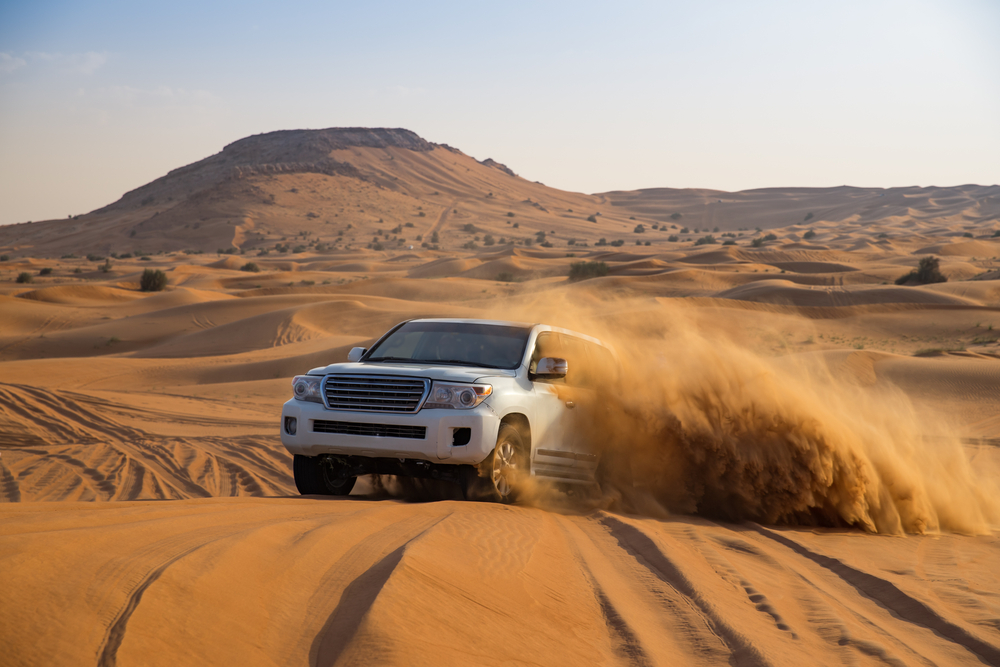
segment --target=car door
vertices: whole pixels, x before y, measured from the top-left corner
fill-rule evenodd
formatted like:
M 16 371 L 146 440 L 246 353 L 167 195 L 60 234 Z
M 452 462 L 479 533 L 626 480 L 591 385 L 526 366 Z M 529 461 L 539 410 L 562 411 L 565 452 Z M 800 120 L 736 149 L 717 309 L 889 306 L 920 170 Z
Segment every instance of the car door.
M 538 336 L 529 371 L 532 378 L 536 418 L 532 426 L 532 469 L 536 475 L 571 481 L 593 481 L 597 458 L 594 445 L 587 436 L 586 424 L 581 407 L 593 403 L 593 388 L 587 385 L 588 354 L 583 340 L 566 334 L 545 331 Z M 555 357 L 567 360 L 568 372 L 564 378 L 545 378 L 533 376 L 538 360 L 544 357 Z

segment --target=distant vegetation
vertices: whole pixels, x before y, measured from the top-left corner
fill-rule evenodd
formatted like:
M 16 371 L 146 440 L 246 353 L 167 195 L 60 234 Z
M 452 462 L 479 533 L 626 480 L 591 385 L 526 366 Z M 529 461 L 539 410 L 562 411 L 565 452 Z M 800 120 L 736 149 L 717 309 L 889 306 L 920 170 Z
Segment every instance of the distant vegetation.
M 145 292 L 162 291 L 167 284 L 167 276 L 162 270 L 145 269 L 140 279 L 140 287 L 141 291 Z
M 574 282 L 587 279 L 606 276 L 608 274 L 609 268 L 605 262 L 597 262 L 591 261 L 589 262 L 575 262 L 570 265 L 569 280 Z
M 940 272 L 940 261 L 937 257 L 929 256 L 920 259 L 917 269 L 902 276 L 895 281 L 896 285 L 917 284 L 929 284 L 946 282 L 947 278 Z
M 0 262 L 4 262 L 9 261 L 10 258 L 9 255 L 3 254 L 5 255 L 0 255 Z
M 696 246 L 701 245 L 712 244 L 716 244 L 717 242 L 716 238 L 712 235 L 707 235 L 696 240 L 695 244 Z
M 634 233 L 644 233 L 645 229 L 644 225 L 640 223 L 634 228 Z
M 804 235 L 805 240 L 806 239 L 811 239 L 815 237 L 816 236 L 816 232 L 812 230 L 808 230 Z
M 682 214 L 674 212 L 671 216 L 670 216 L 672 220 L 678 220 L 682 218 Z
M 812 212 L 808 212 L 810 213 L 807 213 L 804 219 L 804 221 L 808 221 L 814 217 L 814 215 Z
M 53 269 L 49 267 L 46 267 L 41 269 L 40 268 L 39 275 L 51 275 L 53 271 Z
M 598 222 L 595 215 L 590 215 L 589 217 L 588 215 L 587 221 L 594 223 Z
M 21 272 L 16 279 L 16 283 L 24 284 L 33 282 L 33 277 L 30 273 L 26 272 Z
M 259 266 L 254 262 L 248 262 L 242 266 L 240 270 L 247 272 L 260 272 Z

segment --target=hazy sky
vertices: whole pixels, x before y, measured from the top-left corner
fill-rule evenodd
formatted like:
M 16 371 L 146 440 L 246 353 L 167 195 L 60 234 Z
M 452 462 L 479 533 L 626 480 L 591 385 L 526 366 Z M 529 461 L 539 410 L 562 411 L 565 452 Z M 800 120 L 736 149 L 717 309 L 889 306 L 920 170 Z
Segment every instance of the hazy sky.
M 681 2 L 293 2 L 0 1 L 0 224 L 90 212 L 172 169 L 206 157 L 243 136 L 280 129 L 361 126 L 403 127 L 482 159 L 492 156 L 526 178 L 564 189 L 589 192 L 650 187 L 702 187 L 729 190 L 776 186 L 1000 184 L 1000 2 L 993 0 Z

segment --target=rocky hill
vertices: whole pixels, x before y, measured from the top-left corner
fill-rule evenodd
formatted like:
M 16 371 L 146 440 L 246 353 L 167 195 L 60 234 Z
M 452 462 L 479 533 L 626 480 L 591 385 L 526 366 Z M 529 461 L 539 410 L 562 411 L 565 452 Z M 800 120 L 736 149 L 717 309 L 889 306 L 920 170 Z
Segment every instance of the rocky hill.
M 879 223 L 912 223 L 915 234 L 948 225 L 958 234 L 990 237 L 1000 218 L 1000 186 L 962 186 L 946 188 L 806 188 L 762 189 L 734 193 L 695 189 L 657 189 L 589 195 L 562 191 L 520 177 L 510 168 L 490 158 L 479 161 L 450 146 L 428 142 L 407 129 L 335 128 L 321 130 L 286 130 L 247 137 L 202 160 L 174 170 L 97 211 L 72 218 L 0 227 L 0 252 L 13 256 L 44 256 L 171 252 L 282 253 L 305 249 L 321 253 L 457 252 L 513 244 L 588 247 L 613 243 L 663 246 L 693 242 L 708 235 L 752 236 L 759 230 L 785 229 L 794 241 L 814 226 L 834 223 L 864 226 Z

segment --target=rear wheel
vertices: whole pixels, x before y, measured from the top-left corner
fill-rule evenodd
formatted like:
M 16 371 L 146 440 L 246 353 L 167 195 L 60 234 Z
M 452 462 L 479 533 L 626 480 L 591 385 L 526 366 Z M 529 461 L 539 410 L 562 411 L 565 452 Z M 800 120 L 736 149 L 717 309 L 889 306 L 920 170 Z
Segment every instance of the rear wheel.
M 356 476 L 344 476 L 339 474 L 338 465 L 335 461 L 322 457 L 311 457 L 295 455 L 293 459 L 293 470 L 296 487 L 301 495 L 320 495 L 347 496 L 355 486 Z
M 528 473 L 528 460 L 522 436 L 516 428 L 509 424 L 502 424 L 498 434 L 497 444 L 493 451 L 478 467 L 467 471 L 464 481 L 463 488 L 466 499 L 475 500 L 481 499 L 505 503 L 511 503 L 515 501 L 523 481 Z

